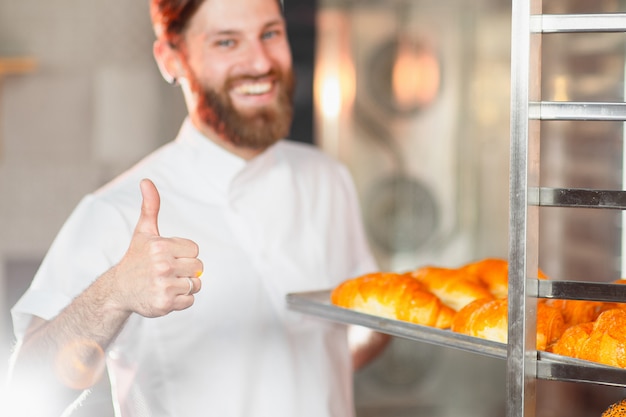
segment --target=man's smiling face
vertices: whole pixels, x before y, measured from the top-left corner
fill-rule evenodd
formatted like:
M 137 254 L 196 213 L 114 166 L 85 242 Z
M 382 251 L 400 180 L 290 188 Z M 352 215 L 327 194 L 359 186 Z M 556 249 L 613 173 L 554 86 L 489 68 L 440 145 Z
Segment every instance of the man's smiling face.
M 253 149 L 265 149 L 288 133 L 293 113 L 292 101 L 294 86 L 291 55 L 284 21 L 278 2 L 274 0 L 255 0 L 251 1 L 233 0 L 206 0 L 191 20 L 180 45 L 186 76 L 196 100 L 195 112 L 197 117 L 224 140 L 236 146 Z

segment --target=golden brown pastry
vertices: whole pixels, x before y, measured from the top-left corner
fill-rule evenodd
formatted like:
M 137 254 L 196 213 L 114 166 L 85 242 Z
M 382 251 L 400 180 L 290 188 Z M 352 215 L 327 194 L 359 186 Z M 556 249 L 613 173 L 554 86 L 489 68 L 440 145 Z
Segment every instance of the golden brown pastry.
M 562 336 L 552 348 L 554 353 L 581 359 L 597 362 L 616 367 L 626 368 L 626 311 L 619 309 L 611 309 L 601 313 L 594 322 L 578 324 L 566 329 Z
M 549 349 L 554 353 L 566 356 L 582 359 L 581 352 L 585 351 L 586 343 L 590 336 L 593 329 L 593 322 L 589 322 L 585 323 L 582 323 L 566 328 L 559 340 Z
M 622 309 L 626 310 L 626 303 L 592 301 L 584 300 L 549 299 L 545 301 L 547 304 L 560 309 L 563 315 L 567 327 L 582 323 L 595 321 L 602 312 L 612 309 Z M 626 279 L 620 279 L 613 282 L 615 284 L 626 284 Z
M 469 328 L 469 324 L 472 323 L 472 315 L 484 305 L 492 301 L 492 299 L 482 298 L 484 299 L 479 299 L 472 302 L 457 312 L 455 316 L 452 321 L 451 328 L 452 331 L 464 334 L 471 335 L 471 329 Z
M 506 260 L 494 258 L 489 258 L 470 263 L 460 268 L 460 270 L 464 273 L 478 277 L 489 289 L 494 296 L 498 298 L 504 298 L 508 296 L 508 263 Z
M 611 405 L 602 413 L 601 417 L 626 417 L 626 398 L 620 401 Z
M 570 326 L 582 323 L 595 321 L 604 309 L 604 303 L 600 302 L 581 300 L 551 299 L 546 301 L 547 304 L 560 310 L 565 321 L 566 326 Z
M 493 295 L 497 298 L 504 298 L 508 296 L 508 260 L 497 258 L 486 258 L 481 260 L 469 263 L 459 268 L 460 271 L 469 275 L 476 277 L 487 286 Z M 546 274 L 539 268 L 538 273 L 538 279 L 547 279 Z
M 494 298 L 488 288 L 479 281 L 456 269 L 428 266 L 417 269 L 406 274 L 424 284 L 428 290 L 440 298 L 442 302 L 456 311 L 460 310 L 468 304 L 475 300 L 483 298 L 492 299 Z
M 502 343 L 507 343 L 508 337 L 508 299 L 504 298 L 491 300 L 481 299 L 473 302 L 459 311 L 453 320 L 451 327 L 452 331 Z M 545 350 L 561 336 L 564 328 L 563 318 L 558 310 L 543 304 L 537 304 L 537 327 L 536 346 L 538 350 Z
M 345 281 L 334 289 L 331 294 L 331 302 L 335 305 L 365 313 L 443 329 L 449 328 L 455 311 L 441 302 L 438 297 L 427 290 L 424 285 L 417 280 L 405 275 L 379 272 L 365 275 Z
M 469 304 L 459 311 L 452 322 L 451 330 L 459 333 L 507 344 L 508 332 L 507 318 L 508 312 L 508 306 L 507 299 L 479 299 Z
M 597 334 L 601 334 L 599 343 L 598 362 L 622 368 L 626 368 L 626 311 L 619 309 L 612 309 L 601 313 L 594 323 L 594 328 L 591 337 L 592 339 Z
M 537 303 L 537 316 L 536 329 L 537 333 L 536 338 L 536 346 L 537 350 L 546 350 L 560 338 L 565 328 L 565 324 L 563 316 L 557 308 L 551 307 L 543 303 Z

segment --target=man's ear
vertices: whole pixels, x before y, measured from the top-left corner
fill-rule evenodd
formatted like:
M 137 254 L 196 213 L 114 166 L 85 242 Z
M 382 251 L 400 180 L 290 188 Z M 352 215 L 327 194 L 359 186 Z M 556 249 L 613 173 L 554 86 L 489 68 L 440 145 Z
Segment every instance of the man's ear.
M 182 77 L 182 67 L 180 64 L 179 58 L 176 52 L 168 42 L 163 40 L 157 39 L 153 45 L 153 54 L 162 77 L 170 84 L 174 85 L 178 84 L 178 79 Z

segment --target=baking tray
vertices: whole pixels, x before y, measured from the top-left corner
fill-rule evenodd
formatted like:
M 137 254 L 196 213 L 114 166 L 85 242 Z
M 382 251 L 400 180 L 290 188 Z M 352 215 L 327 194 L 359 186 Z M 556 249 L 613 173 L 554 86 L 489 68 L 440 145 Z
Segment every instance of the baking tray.
M 305 292 L 293 293 L 286 295 L 287 307 L 291 310 L 315 316 L 332 321 L 363 326 L 380 332 L 407 339 L 461 350 L 500 359 L 507 359 L 507 344 L 500 343 L 469 336 L 450 331 L 367 314 L 336 306 L 330 302 L 331 289 Z M 591 383 L 614 386 L 626 387 L 626 369 L 618 368 L 563 356 L 547 352 L 537 351 L 536 356 L 537 378 L 541 379 Z

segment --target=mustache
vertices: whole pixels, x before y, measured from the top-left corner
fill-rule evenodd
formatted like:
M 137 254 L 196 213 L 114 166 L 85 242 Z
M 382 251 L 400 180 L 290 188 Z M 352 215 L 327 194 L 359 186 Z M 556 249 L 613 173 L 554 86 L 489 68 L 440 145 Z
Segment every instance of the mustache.
M 231 77 L 227 80 L 225 84 L 227 88 L 231 88 L 235 85 L 242 82 L 250 82 L 265 81 L 268 79 L 281 82 L 283 81 L 282 73 L 276 69 L 272 69 L 263 74 L 249 75 L 240 75 L 235 77 Z

